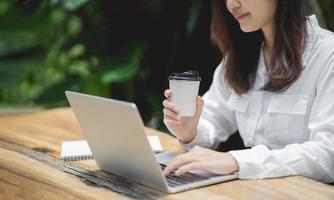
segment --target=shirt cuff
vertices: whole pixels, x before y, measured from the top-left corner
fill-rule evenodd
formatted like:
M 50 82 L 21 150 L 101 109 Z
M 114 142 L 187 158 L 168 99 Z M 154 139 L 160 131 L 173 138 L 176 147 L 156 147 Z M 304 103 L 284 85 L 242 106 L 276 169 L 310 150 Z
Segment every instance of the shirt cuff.
M 257 145 L 249 149 L 244 150 L 228 151 L 235 159 L 239 165 L 239 179 L 258 179 L 280 177 L 292 175 L 297 175 L 298 173 L 291 168 L 291 166 L 296 167 L 295 159 L 292 158 L 294 164 L 288 163 L 290 162 L 284 163 L 289 158 L 286 158 L 286 154 L 284 154 L 279 150 L 270 150 L 264 145 Z M 294 155 L 290 155 L 291 158 Z
M 262 164 L 263 160 L 261 156 L 253 149 L 248 149 L 244 150 L 235 150 L 227 152 L 230 153 L 234 158 L 237 162 L 239 166 L 239 178 L 242 179 L 251 179 L 262 178 L 261 175 L 263 173 Z

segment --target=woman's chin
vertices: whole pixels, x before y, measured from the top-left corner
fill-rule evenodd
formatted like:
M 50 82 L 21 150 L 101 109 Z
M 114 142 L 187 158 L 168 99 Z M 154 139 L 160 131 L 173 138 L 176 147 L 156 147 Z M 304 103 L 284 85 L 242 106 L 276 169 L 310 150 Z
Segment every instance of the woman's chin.
M 243 25 L 240 24 L 240 28 L 243 32 L 247 33 L 252 32 L 254 32 L 260 29 L 258 28 L 256 28 Z

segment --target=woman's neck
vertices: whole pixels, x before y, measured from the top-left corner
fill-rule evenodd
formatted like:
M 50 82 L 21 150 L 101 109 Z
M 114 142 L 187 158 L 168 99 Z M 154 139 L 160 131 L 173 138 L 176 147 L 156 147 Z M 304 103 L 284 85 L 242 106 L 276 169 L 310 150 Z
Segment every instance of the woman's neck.
M 263 36 L 264 34 L 264 39 L 263 50 L 265 63 L 267 67 L 270 67 L 271 59 L 273 50 L 274 42 L 274 27 L 272 24 L 268 24 L 262 28 Z

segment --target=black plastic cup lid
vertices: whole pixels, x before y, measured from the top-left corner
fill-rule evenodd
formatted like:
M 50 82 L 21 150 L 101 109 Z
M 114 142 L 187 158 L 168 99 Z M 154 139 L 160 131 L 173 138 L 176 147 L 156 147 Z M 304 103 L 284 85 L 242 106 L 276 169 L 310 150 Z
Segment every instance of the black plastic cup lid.
M 196 81 L 201 81 L 201 78 L 199 76 L 199 72 L 197 71 L 193 71 L 192 70 L 188 71 L 179 73 L 172 73 L 168 78 L 168 80 L 179 80 Z

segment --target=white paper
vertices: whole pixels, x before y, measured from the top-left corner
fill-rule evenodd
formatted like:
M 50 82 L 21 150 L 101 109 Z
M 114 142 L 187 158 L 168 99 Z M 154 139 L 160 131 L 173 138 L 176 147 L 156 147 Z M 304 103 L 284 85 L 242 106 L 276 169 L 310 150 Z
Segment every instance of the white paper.
M 92 156 L 92 155 L 91 151 L 86 140 L 78 140 L 74 141 L 65 141 L 62 143 L 61 154 L 61 159 L 63 159 L 71 157 L 79 157 L 83 156 L 87 157 Z M 155 153 L 159 153 L 163 151 L 163 149 L 159 139 L 158 136 L 148 136 L 148 140 L 152 149 Z
M 68 157 L 87 156 L 91 156 L 92 154 L 90 149 L 88 145 L 86 140 L 79 140 L 75 141 L 66 141 L 62 143 L 61 155 L 61 159 Z
M 152 149 L 155 153 L 159 153 L 163 151 L 163 149 L 159 139 L 158 136 L 148 136 L 148 139 Z

